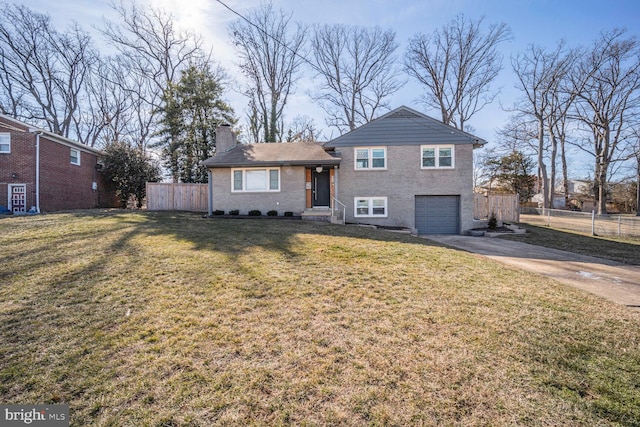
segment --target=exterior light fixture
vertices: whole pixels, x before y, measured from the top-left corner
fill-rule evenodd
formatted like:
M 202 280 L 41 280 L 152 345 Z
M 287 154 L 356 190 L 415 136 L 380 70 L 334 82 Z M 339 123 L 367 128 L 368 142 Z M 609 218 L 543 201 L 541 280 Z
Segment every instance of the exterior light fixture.
M 316 172 L 319 173 L 321 173 L 323 171 L 323 167 L 321 166 L 317 166 L 316 168 Z

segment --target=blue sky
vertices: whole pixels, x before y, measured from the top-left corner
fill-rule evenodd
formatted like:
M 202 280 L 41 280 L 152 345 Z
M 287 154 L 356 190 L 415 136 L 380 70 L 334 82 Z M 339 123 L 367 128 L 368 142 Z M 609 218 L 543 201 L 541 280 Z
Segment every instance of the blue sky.
M 508 115 L 500 106 L 512 106 L 518 95 L 513 87 L 515 82 L 510 65 L 510 56 L 522 51 L 531 43 L 551 48 L 562 38 L 571 46 L 590 44 L 601 31 L 623 26 L 636 35 L 640 22 L 640 0 L 610 0 L 606 1 L 576 0 L 405 0 L 401 1 L 381 0 L 275 0 L 276 7 L 293 12 L 295 21 L 306 23 L 339 23 L 372 26 L 376 25 L 394 30 L 399 44 L 398 59 L 401 60 L 409 38 L 418 33 L 430 33 L 461 13 L 472 19 L 484 18 L 486 24 L 504 22 L 512 29 L 513 40 L 502 45 L 500 49 L 504 56 L 504 68 L 494 86 L 502 89 L 497 101 L 469 120 L 478 136 L 493 143 L 496 139 L 495 130 L 506 122 Z M 151 4 L 172 12 L 180 25 L 202 34 L 205 41 L 213 50 L 214 57 L 238 82 L 241 87 L 242 82 L 227 35 L 227 24 L 238 18 L 214 0 L 150 0 Z M 88 30 L 93 26 L 101 26 L 103 17 L 113 17 L 109 5 L 111 0 L 28 0 L 22 3 L 35 10 L 50 14 L 60 28 L 75 19 Z M 325 128 L 322 110 L 313 105 L 306 93 L 313 88 L 313 73 L 309 72 L 299 82 L 295 95 L 291 97 L 286 113 L 289 120 L 299 114 L 311 115 L 318 127 Z M 417 99 L 422 88 L 410 79 L 406 86 L 389 100 L 392 107 L 406 105 L 439 119 L 437 112 L 427 110 Z M 224 0 L 228 5 L 243 14 L 259 4 L 259 0 Z M 226 97 L 239 115 L 245 110 L 246 100 L 238 91 L 230 90 Z M 574 167 L 573 174 L 583 176 L 591 167 L 586 158 Z M 325 129 L 325 137 L 331 136 L 331 130 Z

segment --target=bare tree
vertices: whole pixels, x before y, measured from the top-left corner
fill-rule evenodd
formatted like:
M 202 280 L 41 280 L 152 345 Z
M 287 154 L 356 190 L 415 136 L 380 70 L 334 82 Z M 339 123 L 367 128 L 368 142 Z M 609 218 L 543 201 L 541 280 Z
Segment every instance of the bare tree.
M 613 166 L 628 157 L 628 151 L 634 138 L 633 127 L 637 124 L 640 105 L 640 44 L 635 37 L 626 37 L 626 30 L 616 29 L 602 34 L 584 56 L 574 71 L 573 80 L 577 98 L 575 112 L 577 120 L 586 127 L 589 137 L 581 147 L 595 158 L 594 173 L 598 206 L 598 214 L 606 214 L 606 194 L 609 175 Z
M 322 134 L 316 127 L 313 119 L 306 115 L 299 115 L 294 118 L 289 127 L 286 138 L 286 142 L 315 142 L 322 138 Z
M 461 13 L 454 20 L 429 35 L 419 34 L 410 39 L 404 62 L 407 73 L 424 85 L 425 92 L 422 100 L 426 105 L 441 112 L 443 122 L 464 131 L 465 124 L 473 115 L 495 99 L 497 92 L 493 91 L 490 86 L 502 68 L 502 55 L 496 50 L 499 44 L 512 38 L 510 30 L 505 23 L 490 25 L 487 32 L 481 30 L 483 19 L 477 21 L 467 20 Z
M 306 33 L 299 24 L 294 32 L 290 32 L 292 14 L 286 14 L 282 11 L 275 11 L 272 3 L 267 3 L 249 13 L 246 20 L 238 20 L 230 25 L 229 34 L 238 50 L 241 61 L 240 66 L 243 73 L 249 80 L 249 87 L 246 93 L 250 99 L 251 115 L 249 119 L 254 129 L 262 131 L 264 142 L 275 142 L 282 138 L 283 126 L 283 113 L 288 97 L 293 90 L 297 72 L 303 60 L 302 52 Z M 251 132 L 255 137 L 259 132 Z
M 102 32 L 106 39 L 119 53 L 117 59 L 128 71 L 125 79 L 120 81 L 121 89 L 134 98 L 135 136 L 140 147 L 144 149 L 157 131 L 159 110 L 162 105 L 162 95 L 169 83 L 175 83 L 180 77 L 180 72 L 193 63 L 202 63 L 210 61 L 202 47 L 201 37 L 191 32 L 178 29 L 171 14 L 155 8 L 140 8 L 134 2 L 129 8 L 123 3 L 112 5 L 120 19 L 118 23 L 105 22 Z
M 53 27 L 49 16 L 35 12 L 25 6 L 4 3 L 0 15 L 0 108 L 2 112 L 41 126 L 59 135 L 78 138 L 82 142 L 87 142 L 85 136 L 77 125 L 80 121 L 79 108 L 86 95 L 86 80 L 98 57 L 89 36 L 75 22 L 62 34 Z
M 564 199 L 565 206 L 569 206 L 570 196 L 568 174 L 567 147 L 569 136 L 570 119 L 569 114 L 575 100 L 575 91 L 572 90 L 570 81 L 571 77 L 571 72 L 580 53 L 578 49 L 571 49 L 562 54 L 557 63 L 556 74 L 557 78 L 553 79 L 548 92 L 549 102 L 549 112 L 547 125 L 551 146 L 551 174 L 550 179 L 551 183 L 556 183 L 556 159 L 559 147 L 560 153 Z M 554 192 L 552 186 L 549 195 L 549 205 L 554 206 Z M 559 47 L 563 46 L 562 41 Z
M 388 30 L 384 31 L 378 27 L 369 28 L 336 24 L 334 25 L 314 26 L 311 42 L 315 68 L 322 80 L 317 94 L 313 97 L 328 115 L 327 124 L 336 127 L 342 133 L 353 129 L 372 120 L 381 108 L 389 108 L 384 100 L 400 89 L 404 83 L 399 79 L 395 64 L 395 52 L 398 46 L 395 40 L 395 32 Z
M 88 102 L 84 103 L 77 126 L 86 128 L 87 138 L 87 145 L 103 147 L 117 141 L 136 145 L 135 141 L 145 140 L 147 138 L 139 138 L 139 121 L 135 118 L 140 107 L 140 97 L 134 95 L 140 92 L 132 85 L 135 80 L 129 74 L 129 70 L 122 58 L 116 56 L 101 58 L 98 62 L 88 80 Z
M 543 197 L 543 207 L 548 208 L 553 202 L 557 145 L 556 132 L 551 132 L 553 143 L 551 149 L 551 180 L 548 173 L 545 158 L 545 152 L 549 147 L 545 138 L 549 131 L 559 124 L 559 111 L 565 104 L 561 104 L 556 94 L 569 69 L 570 62 L 564 52 L 564 44 L 560 42 L 554 51 L 548 52 L 538 46 L 530 45 L 525 53 L 521 53 L 512 59 L 512 66 L 517 78 L 519 88 L 523 94 L 523 98 L 514 110 L 533 119 L 537 126 L 537 146 L 536 150 L 540 181 L 540 187 Z M 554 117 L 552 126 L 548 126 L 551 121 L 550 117 Z M 566 112 L 566 107 L 562 110 Z

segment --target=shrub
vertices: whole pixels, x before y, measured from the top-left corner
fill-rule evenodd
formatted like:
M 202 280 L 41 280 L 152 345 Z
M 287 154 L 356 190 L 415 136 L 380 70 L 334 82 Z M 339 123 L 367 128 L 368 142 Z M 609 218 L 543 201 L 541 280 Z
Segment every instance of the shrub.
M 278 214 L 279 213 L 275 210 L 271 210 L 267 212 L 267 216 L 277 216 Z
M 488 221 L 487 228 L 490 230 L 496 230 L 497 228 L 498 223 L 497 218 L 495 212 L 491 212 L 491 214 Z
M 224 211 L 222 210 L 215 210 L 213 213 L 213 215 L 224 215 Z
M 250 210 L 248 213 L 249 216 L 261 216 L 262 214 L 260 210 Z
M 287 212 L 284 212 L 284 216 L 287 217 L 291 217 L 293 216 L 293 212 L 289 211 L 285 211 Z
M 236 210 L 231 210 L 229 211 L 229 215 L 239 215 L 239 210 L 235 209 Z

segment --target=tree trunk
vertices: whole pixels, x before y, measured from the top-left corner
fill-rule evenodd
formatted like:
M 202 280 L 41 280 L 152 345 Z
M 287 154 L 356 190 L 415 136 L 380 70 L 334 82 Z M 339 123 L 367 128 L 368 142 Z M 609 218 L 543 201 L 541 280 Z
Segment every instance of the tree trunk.
M 554 208 L 555 189 L 556 171 L 557 144 L 556 136 L 553 132 L 550 132 L 550 138 L 552 151 L 551 152 L 551 156 L 550 165 L 551 169 L 550 174 L 550 182 L 548 194 L 549 194 L 549 204 L 552 209 Z
M 549 208 L 549 200 L 547 188 L 548 184 L 546 166 L 544 162 L 544 121 L 540 116 L 538 119 L 538 129 L 539 133 L 538 138 L 539 142 L 538 147 L 538 160 L 539 170 L 541 174 L 541 181 L 540 190 L 543 196 L 543 208 L 545 209 Z
M 568 175 L 568 171 L 566 155 L 565 144 L 564 138 L 561 138 L 561 157 L 562 171 L 564 192 L 565 202 L 565 206 L 569 207 L 570 199 L 570 195 Z
M 637 180 L 636 211 L 636 216 L 640 216 L 640 153 L 639 151 L 637 158 Z
M 607 215 L 606 204 L 606 172 L 604 171 L 605 167 L 603 165 L 600 172 L 598 192 L 598 215 Z
M 597 212 L 599 215 L 603 215 L 607 213 L 606 208 L 606 188 L 607 172 L 608 165 L 604 158 L 604 153 L 601 152 L 597 158 L 598 165 L 596 165 L 597 169 L 596 183 L 597 185 L 596 193 L 597 199 Z

